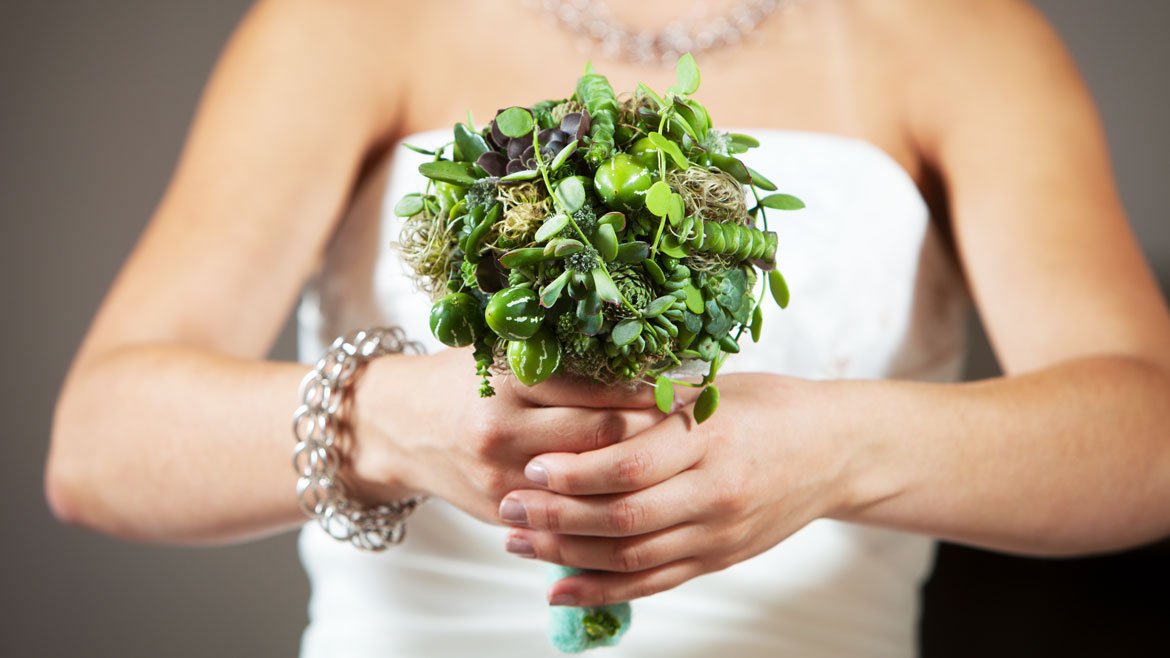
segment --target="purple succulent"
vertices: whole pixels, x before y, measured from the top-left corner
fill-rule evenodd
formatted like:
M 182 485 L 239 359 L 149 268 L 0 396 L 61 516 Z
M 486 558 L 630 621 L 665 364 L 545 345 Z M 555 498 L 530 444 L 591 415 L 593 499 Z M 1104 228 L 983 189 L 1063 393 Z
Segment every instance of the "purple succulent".
M 489 144 L 494 149 L 483 153 L 475 163 L 491 176 L 498 177 L 529 169 L 536 169 L 535 149 L 529 136 L 514 138 L 509 137 L 499 130 L 494 118 L 490 125 Z M 544 129 L 538 133 L 537 140 L 540 145 L 542 159 L 551 159 L 562 149 L 573 140 L 581 140 L 589 133 L 590 119 L 588 112 L 583 111 L 566 114 L 558 126 Z

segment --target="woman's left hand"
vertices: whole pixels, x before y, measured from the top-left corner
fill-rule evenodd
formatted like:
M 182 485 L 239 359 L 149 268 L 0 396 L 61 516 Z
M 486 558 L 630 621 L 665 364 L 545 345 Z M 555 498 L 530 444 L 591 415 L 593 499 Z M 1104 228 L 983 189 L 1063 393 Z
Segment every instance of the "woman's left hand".
M 537 488 L 512 491 L 501 501 L 500 518 L 511 526 L 506 549 L 515 554 L 588 570 L 599 570 L 562 579 L 553 585 L 548 596 L 553 605 L 595 606 L 630 600 L 664 591 L 702 574 L 721 570 L 765 551 L 813 520 L 845 509 L 850 497 L 845 493 L 852 453 L 839 427 L 843 412 L 829 396 L 833 385 L 765 374 L 734 374 L 719 377 L 720 405 L 713 417 L 702 425 L 695 424 L 689 407 L 670 413 L 661 423 L 621 443 L 585 453 L 552 453 L 536 456 L 524 471 Z

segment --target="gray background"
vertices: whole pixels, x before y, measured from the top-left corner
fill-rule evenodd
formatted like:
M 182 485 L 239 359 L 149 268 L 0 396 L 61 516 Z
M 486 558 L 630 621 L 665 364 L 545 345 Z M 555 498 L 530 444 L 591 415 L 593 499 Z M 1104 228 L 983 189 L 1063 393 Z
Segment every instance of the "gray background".
M 100 299 L 154 207 L 169 176 L 201 86 L 221 46 L 248 2 L 108 0 L 101 2 L 4 3 L 0 11 L 0 199 L 6 248 L 0 263 L 4 317 L 0 337 L 7 369 L 0 398 L 5 466 L 0 482 L 0 584 L 0 654 L 15 656 L 271 656 L 295 654 L 308 592 L 291 535 L 237 547 L 196 550 L 130 545 L 57 524 L 48 513 L 42 492 L 42 469 L 53 402 L 66 367 Z M 1064 34 L 1088 78 L 1107 123 L 1122 192 L 1141 239 L 1164 285 L 1170 275 L 1170 233 L 1165 224 L 1165 187 L 1170 168 L 1170 88 L 1164 70 L 1170 59 L 1170 4 L 1163 1 L 1046 0 L 1038 3 Z M 984 342 L 973 349 L 972 376 L 995 374 L 995 364 Z M 292 356 L 291 334 L 287 331 L 276 351 L 278 358 Z M 946 606 L 947 591 L 934 592 L 935 605 Z M 1163 550 L 1155 564 L 1170 564 Z

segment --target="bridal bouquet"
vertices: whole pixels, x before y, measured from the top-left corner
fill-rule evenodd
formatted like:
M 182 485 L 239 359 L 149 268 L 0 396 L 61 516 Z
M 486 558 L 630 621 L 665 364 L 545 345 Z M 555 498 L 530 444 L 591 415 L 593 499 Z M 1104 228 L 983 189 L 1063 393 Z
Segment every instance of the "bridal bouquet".
M 664 413 L 672 410 L 675 386 L 702 387 L 692 412 L 700 424 L 714 413 L 720 399 L 714 378 L 727 355 L 738 352 L 744 332 L 759 340 L 763 291 L 753 294 L 761 273 L 766 273 L 770 293 L 782 309 L 789 302 L 787 284 L 775 266 L 777 234 L 767 229 L 767 209 L 794 210 L 804 205 L 735 157 L 760 143 L 749 136 L 716 130 L 705 107 L 693 98 L 701 77 L 691 54 L 678 60 L 676 81 L 663 96 L 644 85 L 618 98 L 607 79 L 588 66 L 570 97 L 501 109 L 487 127 L 478 130 L 470 120 L 454 125 L 453 140 L 435 151 L 406 146 L 434 158 L 419 167 L 427 188 L 400 199 L 394 211 L 404 219 L 398 245 L 420 288 L 433 295 L 430 330 L 446 346 L 472 346 L 483 397 L 493 395 L 491 373 L 509 371 L 525 385 L 536 385 L 556 373 L 568 373 L 612 385 L 654 383 L 656 404 Z M 572 652 L 616 642 L 629 624 L 629 604 L 591 609 L 555 608 L 550 635 L 559 649 Z M 707 371 L 698 383 L 681 374 L 698 365 Z

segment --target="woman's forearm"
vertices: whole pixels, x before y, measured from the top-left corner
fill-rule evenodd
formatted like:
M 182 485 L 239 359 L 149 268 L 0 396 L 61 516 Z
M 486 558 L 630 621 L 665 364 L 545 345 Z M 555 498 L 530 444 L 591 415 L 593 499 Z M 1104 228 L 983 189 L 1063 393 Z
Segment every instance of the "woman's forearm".
M 851 499 L 859 503 L 845 516 L 850 520 L 930 534 L 947 539 L 1006 551 L 1043 555 L 1075 554 L 1108 551 L 1151 541 L 1170 533 L 1170 378 L 1164 368 L 1127 357 L 1099 357 L 1073 361 L 1028 374 L 962 384 L 936 384 L 893 381 L 839 383 L 841 395 L 849 396 L 849 406 L 866 410 L 851 421 L 849 431 L 861 447 L 851 468 L 856 475 Z
M 297 403 L 298 384 L 308 370 L 303 365 L 235 359 L 204 350 L 161 344 L 125 347 L 91 359 L 71 374 L 58 404 L 46 477 L 47 494 L 55 513 L 64 520 L 130 539 L 187 543 L 231 540 L 278 531 L 304 520 L 295 497 L 296 475 L 291 465 L 291 415 Z

